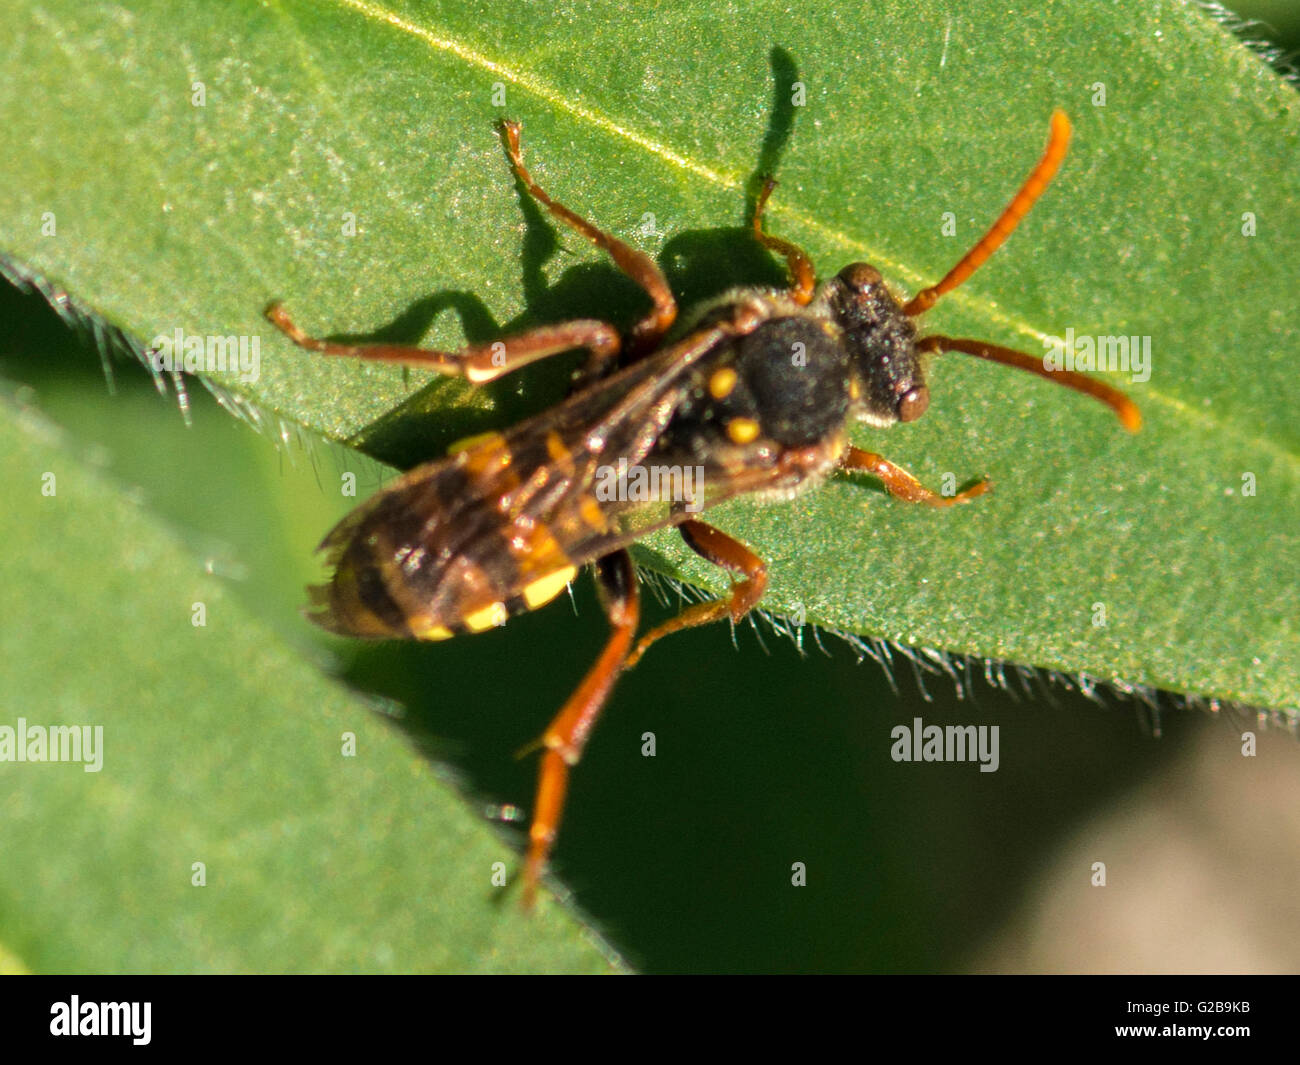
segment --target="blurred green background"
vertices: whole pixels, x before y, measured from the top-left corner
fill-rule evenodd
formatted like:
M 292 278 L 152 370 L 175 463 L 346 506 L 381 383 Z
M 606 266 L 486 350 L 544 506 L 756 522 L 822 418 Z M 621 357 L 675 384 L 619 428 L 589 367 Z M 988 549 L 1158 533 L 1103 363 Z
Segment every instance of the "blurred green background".
M 1296 870 L 1299 757 L 1292 737 L 1266 731 L 1256 760 L 1240 758 L 1240 734 L 1252 718 L 1179 709 L 1165 696 L 1158 714 L 1106 691 L 1094 702 L 1061 685 L 1007 671 L 1010 692 L 973 678 L 923 677 L 896 654 L 891 675 L 834 637 L 804 634 L 804 653 L 762 623 L 681 634 L 660 645 L 617 689 L 574 780 L 554 865 L 579 905 L 636 967 L 651 971 L 780 971 L 1129 968 L 1294 969 L 1300 960 L 1295 903 L 1286 896 Z M 70 332 L 39 298 L 0 286 L 0 389 L 18 391 L 99 454 L 115 478 L 135 486 L 253 612 L 356 690 L 407 710 L 397 722 L 430 757 L 455 768 L 465 794 L 489 815 L 502 806 L 531 810 L 536 761 L 513 753 L 537 735 L 597 654 L 607 631 L 587 576 L 576 582 L 574 596 L 489 633 L 436 645 L 358 645 L 325 637 L 299 618 L 303 587 L 320 576 L 311 551 L 347 506 L 334 489 L 341 469 L 357 469 L 362 497 L 381 484 L 383 472 L 362 457 L 322 443 L 278 447 L 223 412 L 197 382 L 191 382 L 192 428 L 135 363 L 115 361 L 110 393 L 96 348 Z M 890 761 L 890 729 L 917 716 L 929 723 L 995 724 L 1001 727 L 1001 768 L 983 775 L 972 765 L 900 765 Z M 1279 0 L 1237 8 L 1272 25 L 1247 32 L 1293 50 L 1300 42 L 1300 10 Z M 1088 884 L 1094 860 L 1107 860 L 1114 879 L 1103 900 Z M 808 887 L 790 887 L 793 862 L 807 864 Z M 651 622 L 677 609 L 646 596 Z M 657 736 L 657 757 L 640 756 L 645 732 Z

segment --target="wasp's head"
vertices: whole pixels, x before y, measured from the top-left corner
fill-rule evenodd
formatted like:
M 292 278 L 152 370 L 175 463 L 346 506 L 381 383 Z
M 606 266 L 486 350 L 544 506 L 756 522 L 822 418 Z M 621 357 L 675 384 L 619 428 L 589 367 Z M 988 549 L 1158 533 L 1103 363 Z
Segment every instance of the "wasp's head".
M 831 310 L 843 332 L 850 357 L 856 393 L 852 413 L 864 422 L 881 427 L 918 419 L 928 407 L 929 397 L 917 349 L 915 327 L 886 286 L 878 270 L 866 263 L 851 263 L 830 282 L 829 301 Z

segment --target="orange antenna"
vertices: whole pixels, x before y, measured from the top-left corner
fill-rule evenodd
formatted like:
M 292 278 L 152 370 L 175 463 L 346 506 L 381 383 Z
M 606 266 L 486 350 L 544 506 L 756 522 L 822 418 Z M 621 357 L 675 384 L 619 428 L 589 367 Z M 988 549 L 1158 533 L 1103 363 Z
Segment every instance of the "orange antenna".
M 1128 431 L 1136 432 L 1141 428 L 1142 420 L 1138 407 L 1123 393 L 1106 383 L 1078 372 L 1046 369 L 1042 357 L 1036 357 L 997 345 L 977 340 L 931 335 L 918 340 L 917 349 L 925 352 L 938 353 L 956 351 L 1030 372 L 1080 393 L 1092 396 L 1110 407 Z
M 903 308 L 904 315 L 915 316 L 931 308 L 940 297 L 962 284 L 998 249 L 1015 229 L 1054 177 L 1067 152 L 1072 127 L 1065 113 L 1058 109 L 1051 116 L 1049 138 L 1044 154 L 1011 202 L 980 241 L 960 260 L 938 284 L 917 293 Z

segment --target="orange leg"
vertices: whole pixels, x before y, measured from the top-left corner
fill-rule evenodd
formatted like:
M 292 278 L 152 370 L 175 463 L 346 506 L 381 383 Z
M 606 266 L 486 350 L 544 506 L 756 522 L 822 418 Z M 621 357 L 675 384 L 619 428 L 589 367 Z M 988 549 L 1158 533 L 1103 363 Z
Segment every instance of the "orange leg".
M 707 560 L 744 578 L 733 584 L 728 598 L 695 604 L 677 616 L 658 626 L 642 637 L 624 665 L 624 670 L 632 668 L 653 643 L 671 633 L 730 617 L 733 622 L 740 621 L 760 600 L 766 588 L 767 578 L 766 564 L 745 545 L 707 524 L 697 520 L 688 520 L 678 527 L 688 546 Z
M 667 282 L 656 263 L 647 255 L 604 232 L 549 196 L 535 181 L 523 163 L 519 137 L 522 126 L 517 122 L 502 119 L 499 127 L 516 176 L 530 194 L 552 214 L 609 254 L 619 268 L 643 288 L 654 302 L 654 309 L 631 330 L 632 348 L 642 351 L 651 349 L 674 322 L 677 314 L 677 305 Z
M 379 344 L 341 344 L 311 337 L 295 324 L 279 302 L 273 302 L 265 312 L 265 317 L 299 347 L 319 353 L 415 366 L 463 377 L 475 385 L 489 382 L 530 363 L 573 349 L 589 350 L 593 369 L 613 362 L 620 348 L 619 335 L 613 327 L 603 322 L 581 319 L 559 324 L 543 326 L 498 341 L 471 345 L 457 352 L 446 352 L 403 345 Z
M 917 293 L 903 308 L 904 315 L 913 316 L 922 313 L 934 305 L 941 296 L 962 284 L 1003 244 L 1045 190 L 1057 172 L 1067 152 L 1071 131 L 1070 123 L 1063 111 L 1056 110 L 1051 117 L 1048 143 L 1042 157 L 1022 186 L 989 230 L 940 282 Z
M 543 734 L 539 744 L 544 748 L 525 869 L 523 899 L 525 908 L 531 908 L 541 874 L 556 837 L 563 809 L 570 767 L 578 763 L 593 726 L 626 660 L 639 620 L 638 586 L 633 563 L 625 550 L 597 561 L 597 573 L 604 606 L 613 631 L 602 654 Z
M 907 502 L 924 503 L 933 506 L 947 506 L 968 501 L 985 493 L 990 487 L 990 482 L 983 479 L 971 487 L 950 497 L 939 495 L 926 488 L 910 473 L 880 455 L 850 446 L 841 461 L 841 468 L 845 470 L 867 472 L 880 478 L 890 495 Z
M 752 225 L 756 238 L 768 249 L 782 254 L 786 259 L 791 278 L 790 297 L 801 306 L 806 306 L 812 299 L 816 282 L 813 264 L 805 252 L 793 243 L 765 233 L 762 227 L 762 216 L 771 193 L 776 186 L 776 181 L 771 178 L 766 178 L 756 202 L 752 221 Z

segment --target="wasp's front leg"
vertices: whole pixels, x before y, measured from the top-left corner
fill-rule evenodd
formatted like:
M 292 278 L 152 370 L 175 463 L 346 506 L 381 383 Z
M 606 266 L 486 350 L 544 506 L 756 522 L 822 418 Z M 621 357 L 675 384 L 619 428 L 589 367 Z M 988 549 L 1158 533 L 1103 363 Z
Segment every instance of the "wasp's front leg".
M 848 471 L 867 472 L 880 478 L 890 495 L 907 502 L 925 503 L 932 506 L 944 507 L 971 500 L 987 492 L 991 486 L 988 480 L 981 480 L 969 488 L 952 496 L 945 496 L 932 492 L 910 473 L 880 455 L 853 447 L 849 447 L 841 460 L 841 468 Z
M 791 281 L 789 295 L 799 306 L 806 306 L 813 298 L 816 283 L 815 270 L 809 257 L 801 248 L 789 241 L 766 233 L 763 228 L 762 219 L 769 198 L 776 185 L 775 179 L 767 177 L 756 201 L 751 223 L 756 238 L 768 249 L 780 253 L 785 257 Z

